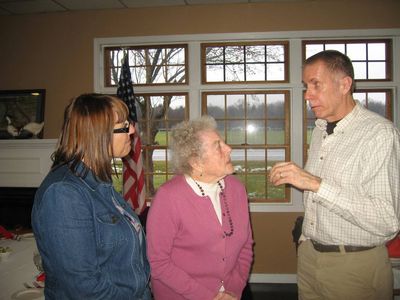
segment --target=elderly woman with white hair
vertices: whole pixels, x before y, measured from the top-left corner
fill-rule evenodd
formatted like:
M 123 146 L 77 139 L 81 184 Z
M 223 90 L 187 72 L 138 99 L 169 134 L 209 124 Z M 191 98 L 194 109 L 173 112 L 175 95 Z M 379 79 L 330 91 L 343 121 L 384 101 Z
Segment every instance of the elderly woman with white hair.
M 199 300 L 239 300 L 248 278 L 253 256 L 253 241 L 249 216 L 247 195 L 244 187 L 239 180 L 232 175 L 234 169 L 230 158 L 231 148 L 223 141 L 218 133 L 215 120 L 207 115 L 195 120 L 182 122 L 173 129 L 171 139 L 172 160 L 177 174 L 158 189 L 150 209 L 147 224 L 148 253 L 151 269 L 153 294 L 156 300 L 178 300 L 182 299 Z

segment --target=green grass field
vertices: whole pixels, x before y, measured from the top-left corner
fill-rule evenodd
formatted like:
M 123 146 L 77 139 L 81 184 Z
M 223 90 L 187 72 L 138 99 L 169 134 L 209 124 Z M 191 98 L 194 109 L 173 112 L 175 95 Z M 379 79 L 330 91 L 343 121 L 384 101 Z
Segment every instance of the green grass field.
M 248 194 L 250 199 L 263 199 L 267 198 L 274 199 L 283 199 L 285 196 L 285 191 L 284 186 L 275 187 L 270 184 L 268 180 L 268 173 L 263 172 L 256 173 L 250 172 L 246 173 L 238 172 L 234 175 L 236 175 L 246 187 Z M 165 164 L 157 161 L 154 164 L 154 169 L 156 174 L 152 174 L 154 187 L 156 189 L 162 184 L 169 178 L 170 178 L 174 175 L 165 173 Z M 115 188 L 118 192 L 122 192 L 122 175 L 117 176 L 113 176 L 113 183 Z M 248 170 L 265 168 L 265 164 L 261 162 L 255 162 L 253 161 L 248 163 Z M 244 166 L 244 161 L 235 161 L 234 164 L 235 166 L 239 165 Z M 272 165 L 272 163 L 268 163 L 268 165 Z
M 268 162 L 265 165 L 265 161 L 248 161 L 246 166 L 244 161 L 234 161 L 233 163 L 237 170 L 236 175 L 246 187 L 250 199 L 274 199 L 281 200 L 285 198 L 285 186 L 273 187 L 268 180 L 268 173 L 266 170 L 267 167 L 272 166 L 275 162 Z M 155 190 L 167 180 L 173 176 L 173 174 L 167 172 L 165 162 L 159 161 L 154 161 L 154 174 L 148 174 L 145 176 L 153 176 L 153 182 Z M 284 144 L 284 131 L 269 130 L 268 133 L 268 144 Z M 241 130 L 236 130 L 229 133 L 227 139 L 229 144 L 233 145 L 244 143 L 244 137 Z M 160 145 L 166 145 L 167 141 L 167 135 L 165 131 L 160 131 L 156 137 L 156 142 Z M 117 191 L 122 192 L 122 175 L 117 176 L 113 176 L 113 184 Z M 265 138 L 259 133 L 252 136 L 248 136 L 250 140 L 254 140 L 254 143 L 259 143 L 264 144 Z M 117 162 L 117 169 L 122 170 L 122 162 Z M 248 172 L 243 172 L 242 170 L 246 170 Z

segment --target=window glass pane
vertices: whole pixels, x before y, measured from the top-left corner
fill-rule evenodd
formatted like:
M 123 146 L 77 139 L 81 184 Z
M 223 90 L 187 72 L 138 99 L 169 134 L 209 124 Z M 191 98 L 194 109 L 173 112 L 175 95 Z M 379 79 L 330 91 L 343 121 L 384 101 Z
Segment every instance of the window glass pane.
M 249 94 L 251 95 L 247 95 L 247 117 L 250 118 L 264 118 L 265 116 L 265 105 L 264 98 L 265 100 L 265 95 L 261 94 Z
M 270 144 L 284 144 L 285 142 L 285 125 L 284 120 L 269 120 L 267 124 L 267 143 Z
M 356 92 L 354 93 L 353 94 L 353 98 L 359 101 L 361 101 L 359 102 L 365 106 L 366 106 L 366 93 Z
M 386 93 L 382 93 L 378 92 L 374 93 L 375 92 L 371 92 L 369 93 L 368 94 L 368 109 L 369 109 L 385 117 L 386 113 Z
M 165 66 L 159 66 L 157 69 L 160 71 L 158 72 L 157 72 L 153 78 L 152 83 L 160 84 L 168 82 L 166 77 L 167 71 Z
M 246 171 L 245 166 L 245 150 L 243 149 L 233 149 L 231 153 L 231 157 L 232 163 L 234 167 L 235 172 L 241 174 L 239 173 L 243 173 Z
M 252 120 L 254 121 L 249 121 L 247 124 L 246 130 L 247 134 L 247 143 L 250 144 L 265 144 L 265 128 L 264 121 L 256 121 Z
M 285 149 L 281 148 L 283 149 L 269 149 L 267 152 L 267 170 L 269 171 L 275 163 L 285 161 Z M 267 198 L 270 199 L 284 199 L 285 197 L 285 187 L 284 185 L 276 186 L 276 187 L 272 185 L 268 180 L 267 183 Z
M 138 84 L 145 84 L 146 82 L 146 68 L 144 67 L 135 67 L 131 69 L 131 71 L 132 81 L 137 83 Z M 117 84 L 117 83 L 118 82 L 114 83 Z
M 244 61 L 244 46 L 227 46 L 225 49 L 225 62 L 228 63 L 243 63 Z
M 223 61 L 224 55 L 223 57 L 224 48 L 222 47 L 206 47 L 206 63 L 208 64 L 212 64 L 219 63 L 219 64 L 223 63 Z
M 315 120 L 308 120 L 307 123 L 306 133 L 307 137 L 307 144 L 309 144 L 311 140 L 311 138 L 312 132 L 315 126 Z
M 184 119 L 185 117 L 185 97 L 183 96 L 173 96 L 175 97 L 171 97 L 170 103 L 167 114 L 169 120 L 176 120 L 180 121 Z
M 217 119 L 217 129 L 222 139 L 226 142 L 227 140 L 227 138 L 225 134 L 225 122 L 223 121 L 218 121 Z
M 267 117 L 268 119 L 273 118 L 284 118 L 285 116 L 285 111 L 284 107 L 285 95 L 283 94 L 268 94 L 267 97 Z
M 227 117 L 230 118 L 243 118 L 244 115 L 245 117 L 244 104 L 244 95 L 227 95 Z M 241 127 L 244 128 L 244 127 L 245 126 Z
M 164 56 L 168 56 L 169 54 L 168 60 L 169 64 L 173 64 L 182 65 L 185 63 L 185 53 L 183 48 L 172 48 L 168 52 L 164 53 L 167 54 Z
M 366 79 L 367 77 L 366 63 L 364 62 L 353 62 L 354 75 L 355 79 Z
M 206 67 L 206 71 L 207 81 L 210 82 L 220 82 L 224 81 L 224 72 L 223 65 L 207 65 Z
M 249 81 L 265 81 L 265 65 L 263 64 L 248 64 L 246 70 L 246 80 Z
M 315 116 L 312 110 L 311 109 L 309 104 L 307 100 L 306 110 L 307 108 L 307 118 L 314 118 Z
M 352 43 L 347 45 L 347 56 L 352 60 L 366 60 L 366 44 L 364 43 Z
M 384 43 L 369 43 L 368 46 L 368 59 L 371 60 L 386 60 L 386 44 Z
M 306 56 L 305 54 L 306 59 L 317 53 L 318 53 L 324 50 L 324 45 L 322 44 L 310 44 L 306 45 Z
M 242 64 L 232 64 L 230 65 L 226 65 L 226 80 L 229 81 L 244 81 L 244 65 Z
M 184 76 L 185 72 L 184 74 L 185 68 L 182 66 L 167 66 L 166 69 L 167 74 L 166 75 L 166 82 L 172 83 L 173 82 L 180 82 L 183 80 L 182 76 Z
M 265 46 L 246 46 L 246 61 L 249 62 L 265 62 Z
M 167 181 L 167 176 L 166 174 L 160 175 L 158 175 L 154 174 L 153 176 L 152 174 L 153 180 L 154 189 L 157 190 L 161 185 Z
M 166 173 L 167 169 L 167 157 L 166 150 L 164 149 L 155 149 L 153 152 L 152 156 L 154 164 L 153 172 L 157 174 L 159 174 Z
M 385 79 L 386 77 L 386 71 L 385 66 L 386 68 L 385 62 L 372 62 L 368 63 L 368 78 L 371 79 Z
M 245 122 L 243 121 L 228 121 L 226 122 L 227 130 L 227 138 L 226 143 L 229 144 L 244 144 L 245 142 Z
M 275 80 L 284 80 L 285 76 L 284 71 L 284 64 L 278 63 L 276 64 L 267 64 L 267 79 L 272 81 Z
M 285 61 L 284 51 L 284 47 L 281 45 L 276 45 L 272 46 L 267 46 L 267 62 L 281 62 Z
M 167 146 L 166 130 L 165 121 L 161 121 L 159 122 L 151 122 L 152 126 L 152 130 L 156 130 L 155 143 L 157 145 Z
M 224 109 L 225 111 L 224 100 L 224 95 L 207 95 L 207 113 L 211 116 L 217 119 L 220 118 L 224 118 L 225 114 Z
M 345 44 L 326 44 L 325 46 L 325 50 L 335 50 L 339 51 L 343 53 L 345 53 Z
M 268 178 L 264 175 L 256 175 L 250 174 L 247 176 L 246 185 L 246 189 L 248 193 L 248 197 L 251 199 L 265 199 L 267 195 L 266 194 L 266 184 L 268 180 Z M 262 165 L 255 162 L 251 162 L 253 166 L 253 163 L 257 169 L 257 165 Z M 265 165 L 265 161 L 263 164 Z

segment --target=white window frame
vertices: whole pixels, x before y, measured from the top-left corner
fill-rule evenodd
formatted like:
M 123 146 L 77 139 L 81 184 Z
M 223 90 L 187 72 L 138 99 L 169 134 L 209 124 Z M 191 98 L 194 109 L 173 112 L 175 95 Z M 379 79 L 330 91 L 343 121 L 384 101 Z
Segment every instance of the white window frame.
M 103 48 L 111 46 L 136 45 L 155 45 L 176 43 L 178 44 L 187 43 L 189 52 L 188 74 L 189 84 L 177 86 L 159 86 L 143 87 L 139 86 L 135 88 L 135 93 L 158 92 L 188 92 L 190 101 L 189 108 L 190 118 L 195 118 L 201 115 L 201 93 L 205 91 L 215 91 L 227 89 L 226 84 L 201 85 L 201 43 L 268 40 L 289 40 L 289 83 L 253 84 L 242 83 L 229 85 L 228 89 L 233 91 L 247 89 L 255 90 L 276 89 L 286 89 L 290 91 L 291 115 L 291 151 L 290 156 L 292 160 L 299 165 L 303 165 L 303 126 L 298 126 L 303 123 L 303 87 L 301 79 L 302 55 L 302 39 L 373 39 L 388 38 L 392 39 L 393 55 L 393 81 L 377 82 L 357 82 L 357 88 L 387 88 L 393 90 L 393 122 L 400 129 L 400 101 L 399 97 L 400 85 L 400 28 L 390 29 L 347 30 L 297 31 L 241 33 L 158 36 L 94 38 L 94 92 L 113 94 L 117 92 L 115 88 L 105 88 L 104 81 Z M 300 212 L 304 211 L 301 192 L 291 187 L 291 203 L 250 203 L 250 212 Z

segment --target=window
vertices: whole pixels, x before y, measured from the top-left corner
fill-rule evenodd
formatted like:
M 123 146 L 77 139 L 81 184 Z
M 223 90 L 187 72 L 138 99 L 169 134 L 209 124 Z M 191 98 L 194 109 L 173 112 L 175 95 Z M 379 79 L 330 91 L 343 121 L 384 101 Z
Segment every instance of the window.
M 164 45 L 160 46 L 145 46 L 115 47 L 108 47 L 104 49 L 105 81 L 105 87 L 117 86 L 120 75 L 122 58 L 127 51 L 129 58 L 129 64 L 131 68 L 132 81 L 135 85 L 162 84 L 184 84 L 188 82 L 186 71 L 187 69 L 187 45 Z
M 166 94 L 139 95 L 137 96 L 140 109 L 138 115 L 144 160 L 144 167 L 146 179 L 146 198 L 152 198 L 158 187 L 172 176 L 173 172 L 169 163 L 169 157 L 168 144 L 170 131 L 173 126 L 182 121 L 188 119 L 188 97 L 186 93 L 176 94 Z
M 359 100 L 364 106 L 390 120 L 393 120 L 392 109 L 392 90 L 388 89 L 374 89 L 370 90 L 364 89 L 357 89 L 353 94 L 354 99 Z
M 145 175 L 146 197 L 147 200 L 151 199 L 154 195 L 158 187 L 167 180 L 172 177 L 173 171 L 169 163 L 169 154 L 168 147 L 170 130 L 175 125 L 180 122 L 188 119 L 188 95 L 185 93 L 164 93 L 162 94 L 139 94 L 135 95 L 138 110 L 137 111 L 139 127 L 139 132 L 141 137 L 143 160 Z M 117 169 L 118 175 L 113 177 L 113 182 L 118 192 L 122 192 L 122 164 L 121 160 L 117 160 Z
M 288 42 L 259 42 L 257 43 L 242 43 L 206 44 L 202 44 L 202 63 L 203 83 L 254 82 L 288 82 Z
M 392 113 L 392 90 L 388 89 L 384 89 L 380 90 L 377 89 L 373 90 L 369 90 L 357 89 L 353 94 L 353 98 L 360 101 L 365 107 L 372 111 L 373 111 L 390 120 L 393 120 Z M 305 164 L 307 157 L 307 151 L 309 147 L 311 140 L 311 135 L 314 128 L 316 119 L 314 114 L 305 101 L 304 104 L 304 128 L 303 130 L 304 134 L 304 145 L 303 152 L 304 156 L 303 161 Z
M 151 90 L 144 93 L 135 95 L 142 146 L 143 161 L 145 174 L 146 199 L 151 199 L 160 185 L 171 177 L 172 171 L 168 162 L 169 155 L 167 149 L 170 129 L 173 125 L 189 118 L 188 93 L 180 92 L 169 92 L 155 93 Z M 187 68 L 186 63 L 187 45 L 161 45 L 155 46 L 104 47 L 104 58 L 105 66 L 104 79 L 106 87 L 116 87 L 120 76 L 122 59 L 127 53 L 135 91 L 139 86 L 152 86 L 163 85 L 178 86 L 187 83 Z M 112 178 L 117 191 L 123 192 L 122 162 L 117 160 L 117 174 Z
M 284 186 L 275 187 L 269 183 L 268 172 L 272 165 L 279 161 L 289 160 L 290 154 L 290 107 L 288 91 L 254 91 L 224 92 L 203 92 L 203 113 L 210 115 L 216 119 L 219 131 L 226 143 L 232 147 L 232 160 L 236 174 L 246 187 L 250 201 L 257 202 L 290 202 L 289 187 Z
M 343 41 L 337 40 L 331 41 L 303 41 L 303 52 L 305 59 L 323 50 L 337 50 L 347 55 L 352 61 L 355 75 L 355 79 L 359 81 L 364 80 L 392 80 L 392 69 L 391 65 L 392 59 L 392 49 L 390 40 L 347 40 Z

